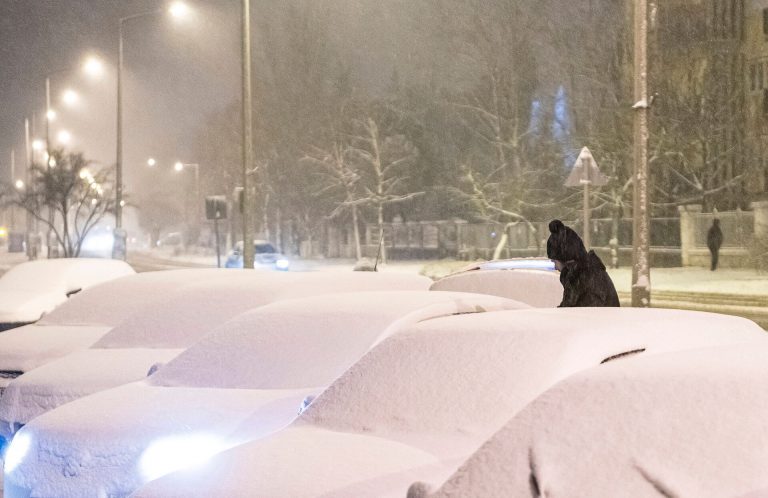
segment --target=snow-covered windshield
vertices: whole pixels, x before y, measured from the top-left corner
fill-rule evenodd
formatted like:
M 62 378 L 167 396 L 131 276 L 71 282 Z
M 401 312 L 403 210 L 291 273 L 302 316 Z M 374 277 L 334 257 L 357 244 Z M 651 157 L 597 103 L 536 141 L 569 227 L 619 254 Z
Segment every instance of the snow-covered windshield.
M 329 384 L 382 338 L 418 321 L 463 312 L 524 307 L 524 305 L 496 297 L 445 292 L 411 291 L 392 292 L 357 292 L 296 299 L 271 304 L 244 314 L 222 326 L 159 370 L 150 380 L 154 385 L 256 389 L 287 389 L 325 386 Z

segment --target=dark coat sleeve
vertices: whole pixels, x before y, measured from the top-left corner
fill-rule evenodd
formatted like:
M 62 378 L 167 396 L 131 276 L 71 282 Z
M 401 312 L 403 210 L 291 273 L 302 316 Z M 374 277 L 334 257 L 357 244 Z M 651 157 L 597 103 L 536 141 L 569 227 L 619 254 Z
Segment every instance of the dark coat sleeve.
M 722 245 L 723 241 L 723 235 L 721 229 L 718 227 L 713 225 L 708 231 L 707 236 L 707 245 L 710 250 L 719 250 Z

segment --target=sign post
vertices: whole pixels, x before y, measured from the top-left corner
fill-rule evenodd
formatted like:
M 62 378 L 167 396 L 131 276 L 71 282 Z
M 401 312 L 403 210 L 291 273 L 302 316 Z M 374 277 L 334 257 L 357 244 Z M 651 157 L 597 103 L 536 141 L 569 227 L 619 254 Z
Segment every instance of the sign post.
M 565 183 L 566 187 L 583 187 L 583 225 L 582 236 L 586 250 L 590 250 L 591 245 L 590 220 L 590 185 L 601 186 L 608 184 L 608 178 L 600 172 L 598 166 L 591 153 L 587 147 L 583 147 Z

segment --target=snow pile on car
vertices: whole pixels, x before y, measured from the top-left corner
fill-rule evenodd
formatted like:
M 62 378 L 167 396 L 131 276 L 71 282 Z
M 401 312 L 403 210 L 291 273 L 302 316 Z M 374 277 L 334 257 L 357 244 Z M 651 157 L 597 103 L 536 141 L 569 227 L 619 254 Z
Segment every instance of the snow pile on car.
M 147 380 L 152 385 L 254 389 L 293 389 L 298 387 L 327 386 L 349 367 L 351 358 L 360 358 L 377 342 L 394 332 L 425 319 L 464 313 L 529 308 L 524 304 L 493 296 L 449 292 L 437 293 L 421 291 L 369 292 L 333 294 L 281 301 L 264 306 L 235 318 L 191 347 Z
M 447 276 L 433 283 L 430 290 L 441 291 L 454 291 L 473 292 L 494 295 L 520 301 L 535 307 L 548 308 L 557 307 L 562 299 L 563 289 L 559 279 L 559 273 L 554 271 L 527 269 L 478 269 L 461 272 Z
M 27 323 L 35 321 L 67 300 L 70 295 L 106 281 L 133 274 L 134 270 L 126 262 L 103 259 L 73 258 L 69 259 L 39 260 L 26 262 L 14 267 L 0 278 L 0 323 Z
M 596 367 L 567 379 L 543 394 L 512 420 L 480 449 L 430 498 L 477 496 L 505 498 L 512 496 L 580 496 L 603 497 L 628 496 L 692 496 L 701 497 L 744 496 L 768 488 L 768 425 L 764 416 L 768 411 L 768 347 L 751 344 L 627 358 Z
M 98 391 L 144 378 L 153 364 L 168 361 L 223 323 L 241 313 L 265 304 L 289 298 L 327 293 L 332 291 L 401 288 L 426 290 L 430 282 L 428 278 L 414 275 L 372 274 L 345 274 L 329 282 L 327 275 L 319 273 L 260 273 L 248 271 L 229 271 L 221 269 L 206 273 L 214 278 L 188 285 L 135 309 L 134 313 L 98 340 L 91 348 L 53 361 L 12 381 L 0 399 L 0 420 L 10 424 L 25 424 L 35 417 L 64 403 Z M 114 352 L 130 349 L 135 351 Z
M 21 482 L 27 474 L 36 493 L 43 494 L 54 488 L 58 494 L 79 494 L 85 486 L 103 486 L 106 494 L 123 495 L 136 488 L 146 476 L 136 474 L 140 455 L 156 441 L 169 437 L 213 437 L 224 446 L 263 436 L 283 427 L 295 418 L 304 399 L 310 395 L 317 395 L 379 340 L 417 322 L 437 317 L 504 309 L 528 308 L 521 303 L 493 296 L 461 293 L 437 293 L 424 290 L 343 293 L 288 300 L 264 306 L 243 314 L 222 326 L 143 382 L 105 391 L 68 404 L 31 422 L 23 431 L 33 438 L 37 453 L 56 452 L 57 459 L 25 462 L 18 469 Z M 120 354 L 120 361 L 130 361 L 130 350 L 107 350 Z M 89 433 L 71 432 L 86 419 Z M 80 469 L 76 475 L 63 475 L 64 467 Z M 121 443 L 127 438 L 132 442 L 127 447 Z M 237 404 L 238 397 L 247 401 Z
M 739 318 L 685 311 L 605 308 L 601 309 L 528 309 L 446 317 L 424 321 L 381 342 L 318 397 L 294 424 L 272 436 L 224 451 L 203 468 L 171 474 L 145 486 L 134 496 L 313 496 L 326 494 L 336 496 L 403 496 L 415 479 L 443 482 L 460 464 L 511 417 L 548 388 L 568 376 L 626 352 L 643 350 L 647 354 L 707 345 L 766 342 L 765 332 L 752 322 Z

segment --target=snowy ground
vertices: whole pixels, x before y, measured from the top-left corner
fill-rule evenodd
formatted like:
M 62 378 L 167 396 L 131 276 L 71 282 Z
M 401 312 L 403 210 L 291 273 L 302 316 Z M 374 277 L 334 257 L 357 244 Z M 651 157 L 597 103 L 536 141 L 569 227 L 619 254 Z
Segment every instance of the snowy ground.
M 684 268 L 653 268 L 651 272 L 652 289 L 662 291 L 768 296 L 768 274 L 746 269 L 723 269 L 712 272 L 705 268 L 694 267 Z M 379 266 L 381 270 L 391 272 L 421 273 L 433 279 L 439 278 L 467 266 L 469 262 L 447 259 L 435 260 L 393 261 Z M 138 260 L 150 259 L 154 261 L 166 262 L 174 266 L 216 266 L 216 254 L 183 254 L 175 255 L 170 251 L 158 251 L 134 252 Z M 292 271 L 351 271 L 355 263 L 352 259 L 316 259 L 310 260 L 292 259 Z M 631 267 L 608 270 L 619 292 L 631 292 Z M 0 274 L 13 266 L 27 260 L 23 253 L 8 254 L 3 247 L 0 251 Z M 222 254 L 222 265 L 225 258 Z

